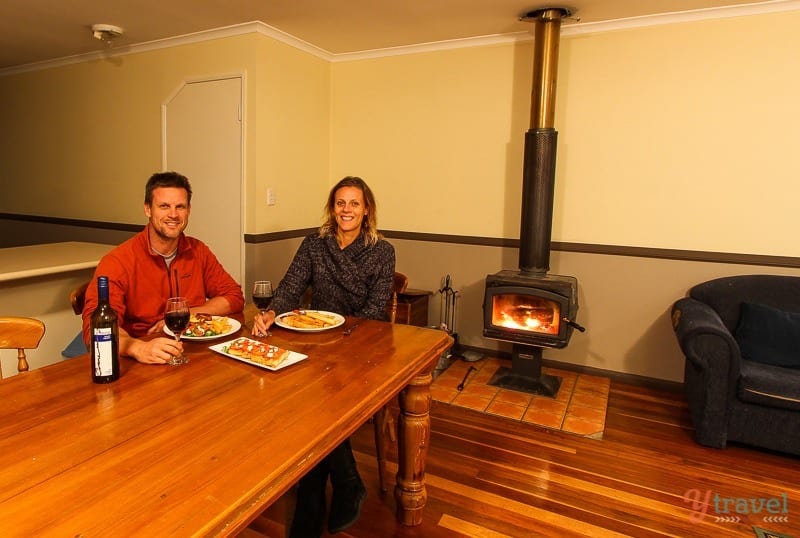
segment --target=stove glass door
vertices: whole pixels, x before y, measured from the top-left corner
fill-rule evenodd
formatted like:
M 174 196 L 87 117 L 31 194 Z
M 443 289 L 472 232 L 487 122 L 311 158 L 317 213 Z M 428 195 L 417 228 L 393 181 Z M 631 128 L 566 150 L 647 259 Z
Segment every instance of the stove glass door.
M 561 323 L 561 304 L 553 300 L 526 293 L 503 293 L 492 296 L 491 324 L 497 327 L 542 334 L 555 335 L 559 334 Z

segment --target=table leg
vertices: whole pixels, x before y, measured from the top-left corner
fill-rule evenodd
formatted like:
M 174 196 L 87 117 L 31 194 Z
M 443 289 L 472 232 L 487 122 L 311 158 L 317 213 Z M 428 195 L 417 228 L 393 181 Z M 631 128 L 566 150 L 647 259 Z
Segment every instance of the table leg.
M 425 484 L 425 463 L 430 435 L 430 418 L 429 413 L 431 400 L 430 387 L 432 380 L 432 372 L 426 372 L 415 377 L 409 385 L 400 392 L 399 397 L 400 414 L 398 421 L 398 463 L 397 484 L 394 492 L 397 503 L 397 517 L 400 523 L 409 526 L 419 525 L 422 520 L 422 512 L 427 500 Z

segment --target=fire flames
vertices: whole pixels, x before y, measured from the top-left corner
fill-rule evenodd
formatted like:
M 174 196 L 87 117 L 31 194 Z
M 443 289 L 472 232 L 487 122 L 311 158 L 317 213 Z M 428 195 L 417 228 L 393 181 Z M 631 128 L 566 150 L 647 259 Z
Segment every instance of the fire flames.
M 526 295 L 499 295 L 494 297 L 492 315 L 492 325 L 511 329 L 548 334 L 559 334 L 560 323 L 559 305 L 553 301 Z

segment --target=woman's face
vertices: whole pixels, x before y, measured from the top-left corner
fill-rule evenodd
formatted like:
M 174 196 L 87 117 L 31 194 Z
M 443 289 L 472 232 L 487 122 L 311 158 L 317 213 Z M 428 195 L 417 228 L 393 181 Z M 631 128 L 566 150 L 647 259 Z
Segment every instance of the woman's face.
M 365 207 L 363 194 L 362 190 L 356 187 L 348 186 L 339 188 L 335 193 L 334 198 L 334 213 L 338 229 L 342 232 L 357 231 L 360 229 L 363 219 L 369 213 Z

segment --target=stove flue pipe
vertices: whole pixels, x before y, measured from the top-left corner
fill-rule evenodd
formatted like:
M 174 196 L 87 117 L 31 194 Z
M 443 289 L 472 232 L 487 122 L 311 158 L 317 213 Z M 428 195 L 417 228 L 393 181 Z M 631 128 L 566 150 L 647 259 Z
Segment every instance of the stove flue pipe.
M 530 127 L 525 137 L 519 264 L 521 273 L 544 276 L 549 270 L 554 192 L 557 134 L 554 128 L 555 102 L 561 19 L 571 14 L 567 8 L 542 8 L 529 13 L 520 20 L 534 20 L 533 86 L 532 90 Z

